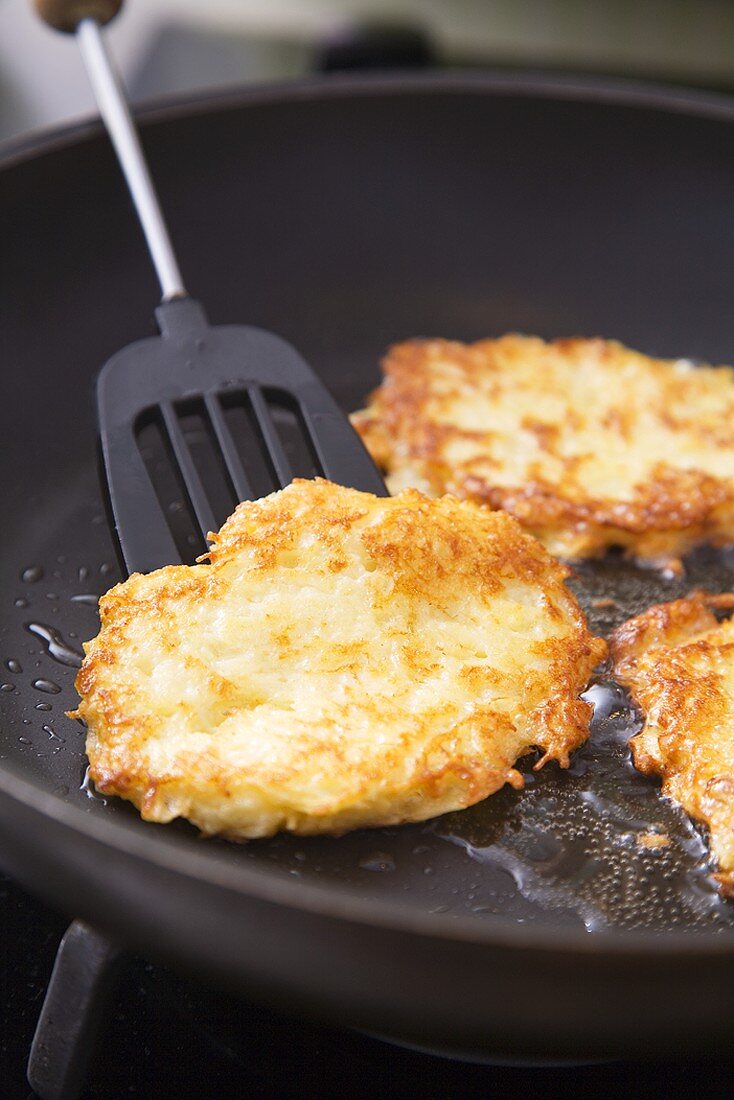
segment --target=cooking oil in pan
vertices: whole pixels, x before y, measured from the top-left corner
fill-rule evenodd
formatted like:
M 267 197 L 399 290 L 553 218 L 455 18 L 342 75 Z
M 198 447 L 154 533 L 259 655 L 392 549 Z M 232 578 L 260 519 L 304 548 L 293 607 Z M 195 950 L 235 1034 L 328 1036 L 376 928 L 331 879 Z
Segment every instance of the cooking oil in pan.
M 79 789 L 88 799 L 106 806 L 108 801 L 101 795 L 97 791 L 90 773 L 90 767 L 88 764 L 84 769 L 81 783 Z
M 61 664 L 70 667 L 80 667 L 83 659 L 83 654 L 73 648 L 62 636 L 56 628 L 38 622 L 29 622 L 27 626 L 28 631 L 37 637 L 42 641 L 49 656 Z
M 42 567 L 35 565 L 23 569 L 20 574 L 20 580 L 25 584 L 31 584 L 36 583 L 43 578 L 44 572 Z
M 43 678 L 32 680 L 31 686 L 38 691 L 48 694 L 59 694 L 62 690 L 61 686 L 54 681 Z
M 468 810 L 437 819 L 432 826 L 438 836 L 464 849 L 476 862 L 506 871 L 521 897 L 547 911 L 577 915 L 590 932 L 604 928 L 712 931 L 734 927 L 734 905 L 721 899 L 710 875 L 712 869 L 703 835 L 679 808 L 661 796 L 659 783 L 638 773 L 632 762 L 628 741 L 641 727 L 641 718 L 620 686 L 603 675 L 583 695 L 595 707 L 589 742 L 573 756 L 570 768 L 564 774 L 553 763 L 537 773 L 527 768 L 527 786 L 519 795 L 506 789 Z M 644 569 L 615 556 L 577 566 L 572 583 L 596 633 L 603 634 L 655 603 L 679 598 L 698 586 L 713 591 L 734 590 L 733 554 L 704 549 L 689 558 L 683 571 Z
M 627 742 L 641 723 L 616 684 L 601 682 L 592 686 L 586 696 L 596 706 L 590 741 L 575 757 L 569 770 L 559 778 L 552 766 L 531 776 L 533 781 L 519 797 L 509 798 L 504 792 L 467 811 L 437 820 L 434 827 L 440 836 L 463 847 L 476 861 L 505 869 L 521 896 L 545 909 L 576 912 L 590 932 L 608 926 L 629 929 L 712 928 L 726 918 L 726 908 L 709 877 L 705 845 L 697 831 L 673 805 L 661 798 L 656 784 L 639 775 L 632 766 Z

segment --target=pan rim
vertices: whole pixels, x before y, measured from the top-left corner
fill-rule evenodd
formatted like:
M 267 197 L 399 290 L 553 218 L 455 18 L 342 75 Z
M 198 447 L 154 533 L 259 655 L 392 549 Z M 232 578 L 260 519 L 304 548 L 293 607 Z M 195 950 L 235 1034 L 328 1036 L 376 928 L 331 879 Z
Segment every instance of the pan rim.
M 257 900 L 334 919 L 432 938 L 474 943 L 488 947 L 548 951 L 549 940 L 558 954 L 608 954 L 617 958 L 685 956 L 696 959 L 734 956 L 734 939 L 731 935 L 678 932 L 629 931 L 532 928 L 496 915 L 487 921 L 405 909 L 389 899 L 364 899 L 336 892 L 331 885 L 275 878 L 258 867 L 215 861 L 203 852 L 164 843 L 111 817 L 92 816 L 23 776 L 5 762 L 0 763 L 0 798 L 84 835 L 91 842 L 108 846 L 134 859 Z M 178 95 L 144 104 L 135 114 L 144 126 L 209 113 L 300 101 L 391 95 L 477 94 L 623 106 L 733 122 L 734 97 L 636 81 L 517 71 L 469 73 L 448 72 L 414 75 L 330 76 L 248 87 L 236 86 L 196 95 Z M 0 144 L 0 171 L 47 154 L 103 135 L 100 120 L 90 116 L 71 123 Z
M 550 938 L 555 953 L 649 959 L 651 952 L 664 959 L 672 955 L 699 960 L 734 956 L 734 935 L 681 932 L 627 931 L 611 928 L 590 932 L 572 928 L 535 928 L 506 919 L 500 913 L 485 922 L 473 918 L 410 910 L 388 899 L 367 899 L 336 892 L 333 885 L 274 877 L 263 872 L 262 867 L 220 862 L 194 850 L 191 845 L 158 843 L 155 838 L 110 817 L 90 815 L 19 774 L 16 769 L 4 762 L 0 767 L 0 802 L 19 804 L 51 823 L 83 834 L 86 840 L 108 847 L 135 860 L 253 900 L 323 917 L 405 934 L 477 944 L 484 947 L 547 951 Z
M 134 105 L 135 121 L 144 126 L 217 111 L 237 110 L 244 107 L 275 105 L 286 102 L 403 94 L 461 94 L 481 92 L 498 96 L 598 103 L 701 117 L 734 122 L 734 95 L 635 79 L 590 76 L 563 72 L 548 73 L 527 69 L 467 71 L 448 69 L 417 74 L 337 74 L 247 85 L 237 83 L 197 93 L 174 93 L 151 98 Z M 60 125 L 46 127 L 0 141 L 0 172 L 27 161 L 105 133 L 99 116 L 92 112 Z

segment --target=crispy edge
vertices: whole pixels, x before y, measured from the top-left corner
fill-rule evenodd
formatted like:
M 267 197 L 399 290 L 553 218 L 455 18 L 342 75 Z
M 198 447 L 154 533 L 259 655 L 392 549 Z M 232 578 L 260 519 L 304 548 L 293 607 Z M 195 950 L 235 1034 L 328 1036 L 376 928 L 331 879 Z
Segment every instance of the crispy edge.
M 119 661 L 114 639 L 137 610 L 140 595 L 158 616 L 164 615 L 166 603 L 181 594 L 206 597 L 205 589 L 217 567 L 244 550 L 251 552 L 253 568 L 272 568 L 280 552 L 292 550 L 294 541 L 293 506 L 264 508 L 261 502 L 244 502 L 211 539 L 213 545 L 208 555 L 214 568 L 167 567 L 157 572 L 155 585 L 139 573 L 115 587 L 99 600 L 102 625 L 99 636 L 85 646 L 86 656 L 75 683 L 83 701 L 72 715 L 88 723 L 95 759 L 91 773 L 100 790 L 129 799 L 151 820 L 154 808 L 169 793 L 175 798 L 176 776 L 152 776 L 147 767 L 136 765 L 125 744 L 129 738 L 146 737 L 147 722 L 142 727 L 126 713 L 126 697 L 104 685 L 108 669 Z M 564 644 L 562 657 L 556 658 L 554 645 L 549 643 L 549 696 L 529 713 L 538 733 L 531 741 L 544 751 L 535 769 L 554 758 L 562 768 L 568 767 L 570 753 L 588 738 L 591 707 L 578 697 L 595 665 L 606 656 L 606 643 L 591 634 L 573 593 L 562 584 L 571 571 L 555 559 L 508 514 L 488 512 L 479 518 L 471 505 L 447 498 L 445 504 L 408 489 L 402 496 L 408 512 L 419 514 L 427 509 L 448 508 L 454 521 L 466 523 L 466 534 L 496 535 L 501 541 L 501 551 L 476 580 L 494 591 L 498 586 L 498 575 L 521 572 L 527 584 L 537 582 L 546 605 L 563 614 L 548 597 L 548 589 L 562 593 L 572 622 L 573 644 Z M 298 479 L 295 488 L 307 486 L 315 498 L 308 503 L 319 508 L 318 533 L 338 549 L 339 528 L 349 526 L 367 515 L 363 494 L 339 487 L 338 500 L 330 483 L 316 478 L 317 485 Z M 448 763 L 434 776 L 423 770 L 419 783 L 433 787 L 433 796 L 440 800 L 438 788 L 459 774 L 469 793 L 467 805 L 486 797 L 507 782 L 514 786 L 522 785 L 522 778 L 514 767 L 488 770 L 478 762 Z M 380 555 L 388 567 L 399 575 L 401 564 L 398 542 L 405 532 L 365 528 L 371 551 Z M 431 545 L 412 538 L 407 543 L 411 560 L 418 554 L 422 579 L 433 561 Z M 201 777 L 229 798 L 227 776 L 216 770 Z M 458 534 L 449 528 L 445 533 L 454 547 L 454 566 L 458 563 Z M 103 743 L 97 736 L 98 725 L 108 731 Z M 308 815 L 292 815 L 308 827 Z
M 649 560 L 683 554 L 704 541 L 722 547 L 734 539 L 734 491 L 728 482 L 699 470 L 683 470 L 660 462 L 653 470 L 648 484 L 638 488 L 633 502 L 599 498 L 574 500 L 560 492 L 557 486 L 538 477 L 521 486 L 501 487 L 475 474 L 459 480 L 441 457 L 444 442 L 460 433 L 449 425 L 426 423 L 421 412 L 431 393 L 425 350 L 427 345 L 439 345 L 470 372 L 475 366 L 474 356 L 498 345 L 516 355 L 528 344 L 546 346 L 539 339 L 511 334 L 495 340 L 482 340 L 470 345 L 441 339 L 404 341 L 391 347 L 381 362 L 384 380 L 368 397 L 366 407 L 352 415 L 351 420 L 380 469 L 388 476 L 401 462 L 416 462 L 426 487 L 437 496 L 448 492 L 459 498 L 512 513 L 530 533 L 545 543 L 552 553 L 572 558 L 601 556 L 610 546 L 622 546 L 627 552 Z M 590 349 L 605 357 L 633 356 L 659 367 L 668 367 L 667 361 L 649 359 L 613 340 L 564 338 L 546 345 L 567 355 Z M 715 369 L 728 371 L 734 382 L 734 369 L 723 367 Z M 541 448 L 549 449 L 549 442 L 539 438 Z
M 615 675 L 630 691 L 633 700 L 642 710 L 645 723 L 641 731 L 629 740 L 635 767 L 644 774 L 661 777 L 663 794 L 679 801 L 672 789 L 675 775 L 667 754 L 662 753 L 656 732 L 647 729 L 647 714 L 659 694 L 640 669 L 640 663 L 646 654 L 659 646 L 669 649 L 704 631 L 715 628 L 719 623 L 712 611 L 734 609 L 734 593 L 713 594 L 698 590 L 683 599 L 653 606 L 646 611 L 622 624 L 609 638 L 609 651 Z M 692 705 L 700 706 L 702 712 L 711 707 L 711 696 L 690 700 L 689 685 L 682 680 L 680 684 L 665 685 L 670 696 L 665 712 L 679 714 Z M 722 896 L 734 899 L 734 870 L 718 870 L 712 874 Z M 710 815 L 699 807 L 697 798 L 695 807 L 682 807 L 696 820 L 707 827 Z M 708 783 L 702 798 L 710 802 L 712 796 Z M 734 785 L 728 780 L 731 795 L 734 801 Z

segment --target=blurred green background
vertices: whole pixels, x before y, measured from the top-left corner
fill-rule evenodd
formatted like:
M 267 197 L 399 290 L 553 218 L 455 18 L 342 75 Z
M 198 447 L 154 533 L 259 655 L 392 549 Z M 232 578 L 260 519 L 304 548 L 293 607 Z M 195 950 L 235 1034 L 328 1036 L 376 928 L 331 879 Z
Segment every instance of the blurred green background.
M 108 33 L 132 95 L 137 100 L 214 88 L 237 82 L 286 79 L 345 66 L 392 68 L 432 63 L 443 67 L 522 68 L 643 78 L 686 86 L 734 92 L 734 3 L 729 0 L 256 0 L 127 0 L 125 10 Z M 79 59 L 70 41 L 47 30 L 33 14 L 29 0 L 0 0 L 0 138 L 8 138 L 86 115 L 94 110 Z

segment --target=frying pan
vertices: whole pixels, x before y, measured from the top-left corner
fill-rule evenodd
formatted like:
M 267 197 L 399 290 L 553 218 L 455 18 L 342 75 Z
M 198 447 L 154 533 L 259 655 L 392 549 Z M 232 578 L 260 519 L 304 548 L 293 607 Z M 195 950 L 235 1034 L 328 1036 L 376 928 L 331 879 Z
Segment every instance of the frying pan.
M 503 791 L 478 808 L 420 825 L 317 839 L 279 837 L 242 846 L 199 839 L 185 822 L 163 827 L 143 823 L 126 803 L 96 799 L 84 779 L 83 729 L 63 715 L 74 703 L 74 653 L 97 629 L 95 597 L 120 577 L 96 470 L 93 383 L 97 369 L 114 350 L 144 335 L 156 288 L 120 175 L 99 126 L 89 123 L 9 150 L 0 171 L 4 385 L 2 416 L 5 503 L 0 606 L 4 676 L 0 779 L 0 861 L 26 887 L 138 950 L 247 996 L 426 1047 L 469 1057 L 559 1059 L 718 1049 L 734 1032 L 734 913 L 710 888 L 701 836 L 629 763 L 626 740 L 637 718 L 613 686 L 598 686 L 594 740 L 565 775 L 551 765 L 522 793 Z M 653 354 L 730 361 L 734 356 L 730 301 L 734 275 L 734 104 L 724 99 L 619 85 L 513 76 L 448 76 L 331 79 L 180 103 L 143 113 L 142 134 L 192 293 L 208 302 L 215 324 L 238 318 L 282 334 L 306 355 L 346 410 L 357 407 L 377 380 L 378 357 L 389 342 L 420 334 L 473 339 L 515 329 L 542 335 L 603 334 Z M 680 578 L 635 568 L 615 557 L 579 569 L 575 584 L 600 631 L 656 600 L 676 597 L 696 582 L 718 589 L 734 585 L 731 559 L 703 551 Z M 671 838 L 667 850 L 645 850 L 637 838 L 650 828 Z

